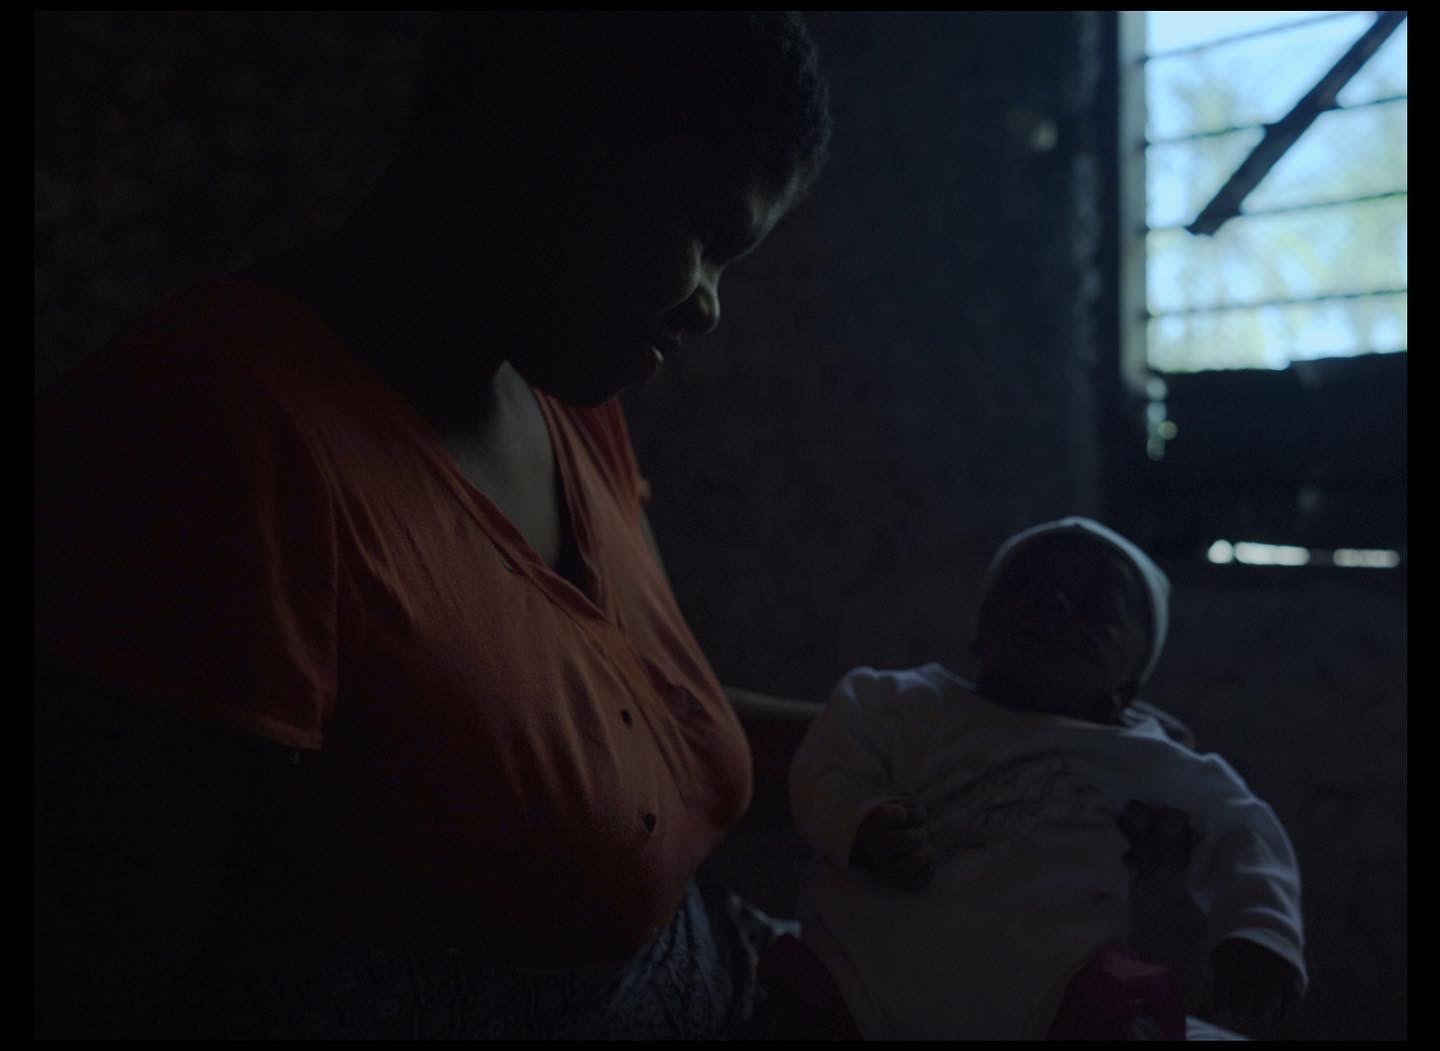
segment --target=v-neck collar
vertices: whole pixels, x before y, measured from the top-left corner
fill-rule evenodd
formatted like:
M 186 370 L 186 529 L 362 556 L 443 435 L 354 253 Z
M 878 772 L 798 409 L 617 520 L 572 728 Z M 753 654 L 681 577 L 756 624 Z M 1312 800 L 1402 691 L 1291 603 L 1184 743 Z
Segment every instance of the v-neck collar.
M 508 549 L 506 553 L 533 581 L 547 590 L 553 597 L 608 620 L 603 583 L 596 572 L 586 495 L 574 468 L 575 451 L 547 396 L 526 384 L 542 418 L 559 482 L 557 495 L 563 526 L 567 525 L 578 556 L 583 588 L 565 577 L 547 563 L 514 524 L 484 491 L 467 479 L 437 429 L 402 395 L 380 380 L 401 407 L 429 460 L 454 490 L 475 519 Z
M 563 527 L 568 527 L 579 558 L 583 587 L 563 576 L 547 562 L 491 498 L 464 475 L 441 435 L 407 398 L 384 384 L 403 409 L 429 458 L 481 526 L 504 543 L 508 554 L 535 582 L 563 602 L 578 603 L 587 611 L 606 619 L 602 584 L 596 571 L 589 525 L 589 507 L 584 488 L 575 472 L 575 452 L 547 397 L 527 383 L 526 387 L 539 410 L 560 484 L 556 493 Z
M 560 511 L 575 546 L 584 587 L 578 586 L 548 564 L 493 500 L 465 477 L 452 453 L 432 423 L 372 366 L 350 350 L 329 321 L 296 294 L 258 280 L 238 277 L 230 279 L 251 284 L 300 304 L 330 337 L 331 344 L 356 371 L 366 378 L 383 404 L 404 424 L 403 428 L 477 523 L 500 548 L 509 568 L 521 572 L 563 606 L 610 621 L 608 591 L 597 570 L 587 495 L 575 467 L 576 450 L 559 418 L 559 408 L 542 392 L 524 383 L 541 415 L 559 481 Z

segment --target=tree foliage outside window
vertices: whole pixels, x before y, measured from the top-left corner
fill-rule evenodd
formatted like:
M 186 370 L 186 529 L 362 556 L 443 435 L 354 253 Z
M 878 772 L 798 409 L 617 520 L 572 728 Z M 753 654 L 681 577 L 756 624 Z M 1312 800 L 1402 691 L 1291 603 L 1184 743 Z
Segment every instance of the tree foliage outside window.
M 1293 361 L 1407 350 L 1407 87 L 1407 23 L 1402 24 L 1338 96 L 1339 108 L 1322 114 L 1246 199 L 1241 213 L 1212 236 L 1194 236 L 1185 230 L 1259 141 L 1265 124 L 1282 118 L 1372 23 L 1376 12 L 1158 12 L 1146 13 L 1147 209 L 1146 213 L 1147 355 L 1151 369 L 1164 373 L 1253 368 L 1283 369 Z

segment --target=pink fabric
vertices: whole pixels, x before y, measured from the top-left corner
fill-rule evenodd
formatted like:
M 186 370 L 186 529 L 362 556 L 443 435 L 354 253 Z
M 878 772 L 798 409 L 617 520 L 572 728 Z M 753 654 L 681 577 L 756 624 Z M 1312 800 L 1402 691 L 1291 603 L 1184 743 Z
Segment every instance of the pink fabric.
M 793 935 L 785 934 L 776 939 L 761 955 L 758 965 L 760 981 L 776 1005 L 776 1023 L 771 1038 L 778 1040 L 847 1041 L 862 1039 L 843 998 L 825 966 L 810 947 Z
M 1048 1040 L 1131 1040 L 1134 1023 L 1143 1016 L 1155 1024 L 1160 1040 L 1185 1040 L 1185 1019 L 1182 992 L 1177 978 L 1168 968 L 1141 960 L 1115 945 L 1101 950 L 1072 977 L 1048 1034 Z
M 189 290 L 163 304 L 51 391 L 36 416 L 36 639 L 48 659 L 132 697 L 207 723 L 312 753 L 296 768 L 290 824 L 306 831 L 276 915 L 303 915 L 318 931 L 477 943 L 506 963 L 558 966 L 628 958 L 671 921 L 697 868 L 749 804 L 753 774 L 747 738 L 647 542 L 641 509 L 648 491 L 634 458 L 618 399 L 585 410 L 537 392 L 583 571 L 580 586 L 554 572 L 495 503 L 466 479 L 435 429 L 301 301 L 253 282 L 227 279 Z

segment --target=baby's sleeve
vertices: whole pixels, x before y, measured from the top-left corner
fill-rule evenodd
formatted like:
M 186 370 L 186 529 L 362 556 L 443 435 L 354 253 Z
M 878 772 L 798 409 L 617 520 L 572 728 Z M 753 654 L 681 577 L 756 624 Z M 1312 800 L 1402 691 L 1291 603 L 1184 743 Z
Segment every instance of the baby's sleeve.
M 1188 812 L 1202 834 L 1194 854 L 1188 881 L 1189 892 L 1208 918 L 1207 952 L 1226 937 L 1240 937 L 1257 942 L 1289 961 L 1306 979 L 1300 872 L 1293 846 L 1272 807 L 1255 796 L 1237 772 L 1219 755 L 1190 755 L 1190 769 L 1181 781 L 1185 790 L 1165 803 Z
M 853 669 L 836 685 L 822 714 L 812 723 L 792 763 L 789 785 L 792 811 L 800 833 L 818 852 L 840 867 L 846 867 L 861 818 L 873 805 L 896 797 L 890 756 L 901 712 L 899 689 L 894 677 L 870 668 Z

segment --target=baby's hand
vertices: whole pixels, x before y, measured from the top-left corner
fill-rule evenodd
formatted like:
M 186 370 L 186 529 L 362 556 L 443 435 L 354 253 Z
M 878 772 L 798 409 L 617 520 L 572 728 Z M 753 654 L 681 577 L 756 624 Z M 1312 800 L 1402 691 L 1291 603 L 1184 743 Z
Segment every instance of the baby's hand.
M 865 814 L 858 828 L 850 859 L 851 865 L 868 871 L 881 878 L 895 883 L 906 891 L 918 891 L 929 885 L 934 873 L 934 864 L 923 804 L 910 796 L 877 804 Z
M 1290 1014 L 1299 1002 L 1303 985 L 1301 975 L 1289 961 L 1249 939 L 1235 937 L 1222 940 L 1212 952 L 1214 1006 L 1222 1020 L 1251 1021 L 1278 1021 Z
M 1169 808 L 1155 808 L 1133 799 L 1119 817 L 1118 826 L 1131 845 L 1124 859 L 1133 876 L 1147 876 L 1159 872 L 1181 873 L 1187 870 L 1195 846 L 1199 837 L 1185 812 Z

